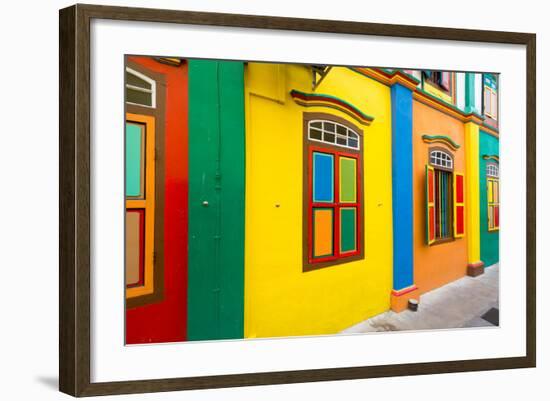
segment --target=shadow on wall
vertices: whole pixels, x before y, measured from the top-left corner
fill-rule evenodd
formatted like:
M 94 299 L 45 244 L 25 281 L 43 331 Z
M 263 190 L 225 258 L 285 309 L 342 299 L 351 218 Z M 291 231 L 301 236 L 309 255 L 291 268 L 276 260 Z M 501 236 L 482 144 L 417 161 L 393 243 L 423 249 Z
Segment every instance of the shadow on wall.
M 58 391 L 59 385 L 59 380 L 57 376 L 56 377 L 48 376 L 40 376 L 35 378 L 37 382 L 42 384 L 43 386 L 55 391 Z

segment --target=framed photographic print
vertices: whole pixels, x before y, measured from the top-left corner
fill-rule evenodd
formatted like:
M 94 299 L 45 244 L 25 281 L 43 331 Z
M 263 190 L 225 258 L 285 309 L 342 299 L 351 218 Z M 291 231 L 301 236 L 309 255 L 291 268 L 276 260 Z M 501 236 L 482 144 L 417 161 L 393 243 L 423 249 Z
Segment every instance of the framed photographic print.
M 535 34 L 83 5 L 60 10 L 60 391 L 76 396 L 130 393 L 530 367 L 535 367 Z

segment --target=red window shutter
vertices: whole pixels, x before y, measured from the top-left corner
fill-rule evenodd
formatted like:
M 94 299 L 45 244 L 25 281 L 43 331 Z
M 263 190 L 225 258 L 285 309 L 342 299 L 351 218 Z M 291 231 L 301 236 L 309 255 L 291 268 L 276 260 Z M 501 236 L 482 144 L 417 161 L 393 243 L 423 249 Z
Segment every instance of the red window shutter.
M 433 167 L 426 165 L 426 239 L 428 245 L 432 244 L 435 240 L 435 173 Z
M 464 195 L 464 175 L 459 173 L 455 173 L 454 176 L 454 238 L 458 238 L 463 237 L 465 232 L 465 218 Z
M 440 73 L 441 81 L 441 87 L 446 90 L 449 91 L 450 87 L 450 72 L 442 72 Z

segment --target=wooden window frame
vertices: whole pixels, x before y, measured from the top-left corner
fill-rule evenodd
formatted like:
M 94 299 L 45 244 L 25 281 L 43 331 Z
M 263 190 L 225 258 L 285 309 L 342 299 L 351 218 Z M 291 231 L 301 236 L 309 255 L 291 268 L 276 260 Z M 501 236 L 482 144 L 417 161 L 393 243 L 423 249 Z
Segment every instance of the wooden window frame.
M 499 165 L 496 163 L 486 163 L 486 182 L 487 204 L 487 226 L 489 232 L 498 232 L 500 229 L 500 176 Z M 496 205 L 498 208 L 499 220 L 499 224 L 495 225 L 493 219 L 493 225 L 490 224 L 491 208 L 494 208 Z M 492 196 L 492 201 L 490 201 L 489 194 L 489 184 L 491 181 L 494 189 L 494 183 L 498 184 L 496 193 L 497 195 L 495 202 L 495 192 Z M 496 168 L 497 174 L 495 175 L 489 175 L 488 172 L 490 166 Z
M 423 70 L 422 76 L 423 80 L 428 83 L 432 86 L 446 94 L 452 98 L 454 102 L 456 102 L 455 95 L 455 73 L 450 71 L 432 71 L 432 76 L 428 77 Z M 440 74 L 444 72 L 449 72 L 449 86 L 448 90 L 443 87 L 433 78 L 434 74 Z
M 484 85 L 484 93 L 483 97 L 484 105 L 484 114 L 494 120 L 497 120 L 498 111 L 498 92 L 486 85 Z M 489 97 L 489 108 L 486 100 L 487 94 L 489 94 L 488 99 Z M 493 103 L 493 98 L 494 96 L 496 107 Z
M 144 287 L 129 287 L 125 289 L 126 309 L 157 303 L 164 299 L 164 200 L 164 178 L 165 106 L 165 95 L 166 80 L 163 74 L 150 70 L 126 58 L 125 63 L 125 72 L 128 67 L 155 82 L 155 108 L 148 106 L 125 102 L 125 121 L 150 124 L 149 129 L 154 129 L 154 139 L 145 137 L 151 146 L 147 156 L 147 148 L 145 163 L 154 163 L 154 172 L 147 171 L 145 179 L 145 199 L 137 199 L 130 197 L 125 197 L 125 209 L 141 209 L 147 200 L 153 201 L 153 213 L 145 214 L 145 262 Z M 147 194 L 147 186 L 152 179 L 154 183 L 151 194 Z M 147 236 L 147 229 L 152 226 L 152 235 Z
M 149 294 L 154 292 L 154 238 L 155 232 L 149 228 L 154 227 L 155 213 L 155 148 L 154 144 L 155 138 L 155 117 L 130 113 L 126 113 L 126 125 L 127 123 L 143 126 L 142 131 L 145 150 L 144 154 L 145 158 L 144 181 L 143 197 L 136 197 L 126 196 L 125 206 L 127 211 L 143 211 L 145 220 L 144 223 L 144 269 L 141 285 L 126 285 L 126 298 L 132 298 Z
M 303 113 L 303 271 L 307 272 L 354 261 L 364 259 L 364 200 L 363 163 L 363 131 L 358 127 L 345 119 L 335 115 L 326 113 Z M 334 155 L 334 187 L 333 202 L 313 202 L 312 173 L 312 158 L 313 152 L 319 152 Z M 315 120 L 328 121 L 343 125 L 358 134 L 359 149 L 354 149 L 309 139 L 309 122 Z M 330 207 L 333 211 L 333 255 L 313 259 L 312 255 L 313 245 L 313 208 Z M 340 157 L 348 157 L 356 159 L 357 166 L 356 179 L 356 203 L 339 202 L 339 163 Z M 340 254 L 340 237 L 338 233 L 340 229 L 340 210 L 347 207 L 352 207 L 356 208 L 357 221 L 356 226 L 356 244 L 357 250 L 344 254 Z
M 450 186 L 449 190 L 450 196 L 450 205 L 448 215 L 448 220 L 452 225 L 450 228 L 450 236 L 441 238 L 436 238 L 428 245 L 433 246 L 450 242 L 455 240 L 455 208 L 454 196 L 455 192 L 454 172 L 455 162 L 454 156 L 448 149 L 441 147 L 430 147 L 428 150 L 428 165 L 432 167 L 434 171 L 434 181 L 435 179 L 435 173 L 437 170 L 450 173 Z M 431 163 L 431 155 L 433 151 L 440 151 L 450 157 L 452 164 L 452 168 Z M 437 214 L 435 214 L 435 219 L 437 219 Z M 434 196 L 435 194 L 435 188 L 434 190 Z M 436 220 L 434 220 L 435 225 Z
M 130 74 L 150 84 L 152 89 L 147 89 L 132 85 L 125 82 L 125 90 L 133 90 L 151 94 L 151 105 L 144 104 L 131 102 L 125 99 L 125 103 L 129 105 L 133 105 L 155 109 L 157 106 L 157 82 L 146 74 L 126 65 L 125 72 Z

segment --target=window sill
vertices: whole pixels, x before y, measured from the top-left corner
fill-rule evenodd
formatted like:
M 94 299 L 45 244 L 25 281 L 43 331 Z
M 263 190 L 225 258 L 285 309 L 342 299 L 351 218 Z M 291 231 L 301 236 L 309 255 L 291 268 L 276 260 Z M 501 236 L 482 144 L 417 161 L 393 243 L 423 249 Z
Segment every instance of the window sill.
M 360 253 L 352 255 L 338 259 L 321 262 L 312 263 L 308 261 L 304 263 L 303 268 L 304 273 L 317 270 L 335 266 L 352 262 L 364 259 L 364 255 L 361 251 Z
M 456 239 L 452 237 L 447 237 L 449 238 L 444 238 L 435 240 L 430 246 L 434 246 L 443 244 L 452 242 Z

